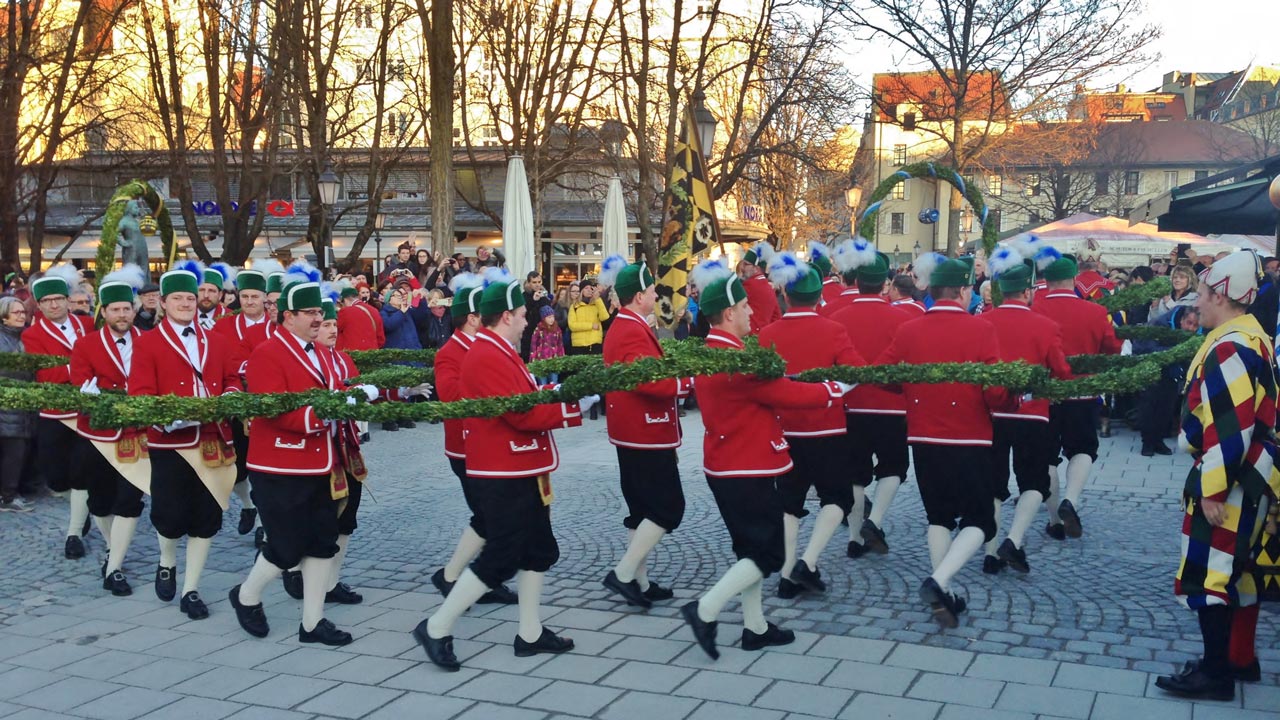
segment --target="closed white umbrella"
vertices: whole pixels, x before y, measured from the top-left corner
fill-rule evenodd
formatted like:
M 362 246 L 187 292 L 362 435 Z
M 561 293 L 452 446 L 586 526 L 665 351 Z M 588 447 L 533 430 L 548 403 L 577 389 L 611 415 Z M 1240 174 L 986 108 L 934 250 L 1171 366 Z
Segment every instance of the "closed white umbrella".
M 610 181 L 604 208 L 602 239 L 603 239 L 603 256 L 620 255 L 630 259 L 631 255 L 628 241 L 627 224 L 621 180 L 618 176 L 614 176 Z
M 523 280 L 528 272 L 535 269 L 534 223 L 528 184 L 522 156 L 514 155 L 510 158 L 506 181 L 503 212 L 503 249 L 507 262 L 507 267 L 515 278 Z

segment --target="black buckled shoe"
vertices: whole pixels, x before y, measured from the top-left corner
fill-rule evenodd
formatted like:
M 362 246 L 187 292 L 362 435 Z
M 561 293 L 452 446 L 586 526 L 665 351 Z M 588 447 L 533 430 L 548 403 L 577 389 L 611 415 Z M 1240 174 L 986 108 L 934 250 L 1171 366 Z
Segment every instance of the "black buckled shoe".
M 330 646 L 338 647 L 350 644 L 354 640 L 349 632 L 340 630 L 330 621 L 326 619 L 321 619 L 312 631 L 306 631 L 300 623 L 299 627 L 298 638 L 301 643 L 318 643 Z
M 1155 455 L 1166 456 L 1172 456 L 1173 451 L 1161 441 L 1157 441 L 1151 448 Z
M 104 554 L 104 558 L 100 570 L 100 577 L 104 579 L 106 578 L 106 569 L 109 563 L 110 554 L 109 556 L 109 550 Z
M 269 625 L 267 621 L 262 603 L 250 606 L 242 604 L 239 597 L 240 584 L 229 590 L 229 600 L 235 612 L 239 625 L 252 636 L 264 639 L 269 633 Z
M 113 572 L 108 576 L 104 577 L 103 582 L 103 589 L 111 591 L 112 595 L 118 597 L 124 597 L 132 595 L 132 589 L 123 573 L 118 570 Z
M 67 559 L 79 559 L 84 557 L 86 553 L 84 544 L 80 536 L 67 536 L 64 548 L 64 557 Z
M 448 636 L 438 639 L 430 637 L 427 628 L 428 620 L 423 620 L 412 631 L 413 636 L 424 649 L 432 663 L 446 671 L 455 672 L 461 669 L 461 665 L 456 656 L 453 649 L 453 636 Z
M 866 544 L 853 541 L 849 541 L 847 545 L 846 556 L 852 559 L 857 559 L 863 557 L 867 552 Z
M 806 590 L 806 588 L 798 583 L 786 578 L 780 577 L 777 592 L 777 597 L 781 599 L 793 599 Z
M 240 516 L 237 527 L 237 531 L 239 535 L 246 535 L 253 532 L 257 517 L 257 509 L 241 509 Z
M 434 587 L 439 591 L 442 596 L 447 598 L 455 583 L 447 581 L 444 574 L 444 570 L 442 567 L 432 575 L 431 580 Z
M 173 600 L 176 595 L 176 567 L 170 567 L 158 566 L 155 577 L 154 586 L 156 597 L 165 602 L 169 602 Z
M 962 614 L 967 611 L 967 602 L 965 598 L 954 593 L 950 593 L 950 595 L 955 611 L 957 615 Z
M 382 423 L 383 431 L 393 432 L 399 430 L 400 426 L 398 422 L 394 421 L 389 421 Z
M 997 555 L 1007 566 L 1020 573 L 1024 574 L 1029 573 L 1030 568 L 1027 559 L 1025 550 L 1018 548 L 1009 538 L 1005 538 L 997 550 Z
M 649 608 L 652 604 L 644 595 L 637 581 L 633 580 L 624 583 L 617 576 L 615 571 L 610 570 L 602 581 L 604 587 L 622 597 L 629 605 Z
M 997 575 L 1003 570 L 1005 564 L 1003 560 L 993 555 L 984 555 L 982 570 L 984 574 Z
M 1062 523 L 1053 523 L 1051 520 L 1046 526 L 1045 531 L 1047 535 L 1053 539 L 1061 541 L 1066 539 L 1066 532 Z
M 718 660 L 720 655 L 716 645 L 716 638 L 718 623 L 714 621 L 710 622 L 702 621 L 698 615 L 698 600 L 685 604 L 681 609 L 681 614 L 685 621 L 690 627 L 699 646 L 714 660 Z
M 663 587 L 650 580 L 648 588 L 643 591 L 645 598 L 652 602 L 658 602 L 672 599 L 675 596 L 673 590 Z
M 574 649 L 574 643 L 571 639 L 558 636 L 548 628 L 543 627 L 540 637 L 534 642 L 530 643 L 517 635 L 514 641 L 514 654 L 518 657 L 528 657 L 538 654 L 560 654 Z
M 335 587 L 327 592 L 325 598 L 325 602 L 346 605 L 353 605 L 360 604 L 363 599 L 362 595 L 355 591 L 346 583 L 338 582 Z
M 798 560 L 793 568 L 791 572 L 792 580 L 802 586 L 807 590 L 817 593 L 824 593 L 827 587 L 821 578 L 820 571 L 809 568 L 806 562 L 802 560 Z
M 300 571 L 290 570 L 284 570 L 281 577 L 284 588 L 287 594 L 292 598 L 298 600 L 302 600 L 304 593 L 304 585 L 302 575 Z
M 745 628 L 743 630 L 741 644 L 743 650 L 750 651 L 757 651 L 766 647 L 787 645 L 793 643 L 795 639 L 794 631 L 782 629 L 770 622 L 765 632 L 760 634 L 755 633 Z
M 961 611 L 957 610 L 955 598 L 943 590 L 933 578 L 929 577 L 923 581 L 918 591 L 920 599 L 929 605 L 936 622 L 943 628 L 952 629 L 958 626 L 957 614 Z
M 196 620 L 205 619 L 209 617 L 209 612 L 207 607 L 199 595 L 197 591 L 190 591 L 182 596 L 180 603 L 180 610 L 187 615 L 189 619 Z
M 413 429 L 417 427 L 415 421 L 409 420 L 398 420 L 398 426 L 403 429 Z
M 1209 675 L 1197 664 L 1193 669 L 1174 675 L 1158 677 L 1155 682 L 1156 686 L 1167 692 L 1186 698 L 1230 701 L 1235 699 L 1235 679 L 1229 675 L 1215 678 Z
M 883 555 L 889 553 L 889 548 L 885 534 L 876 524 L 868 519 L 864 521 L 861 532 L 867 550 L 874 553 Z
M 498 587 L 487 591 L 475 604 L 490 604 L 513 605 L 518 603 L 518 595 L 505 585 L 499 585 Z
M 1059 516 L 1062 518 L 1065 535 L 1070 538 L 1080 538 L 1082 535 L 1082 526 L 1080 518 L 1076 510 L 1070 500 L 1063 499 L 1059 507 Z

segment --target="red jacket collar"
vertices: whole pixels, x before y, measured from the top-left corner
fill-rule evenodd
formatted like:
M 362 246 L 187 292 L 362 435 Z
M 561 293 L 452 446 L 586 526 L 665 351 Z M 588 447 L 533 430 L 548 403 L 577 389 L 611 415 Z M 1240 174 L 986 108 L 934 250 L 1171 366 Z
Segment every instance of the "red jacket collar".
M 854 303 L 876 303 L 889 304 L 882 296 L 874 295 L 876 296 L 868 295 L 859 297 L 853 300 Z
M 813 310 L 788 310 L 782 317 L 785 319 L 792 319 L 808 317 L 817 317 L 818 313 Z
M 945 300 L 938 300 L 932 307 L 928 309 L 928 313 L 939 312 L 955 312 L 966 313 L 965 309 L 956 301 Z
M 1026 311 L 1030 311 L 1030 307 L 1026 304 L 1019 301 L 1011 300 L 1005 300 L 996 310 L 1006 309 L 1005 308 L 1022 310 Z
M 745 347 L 741 339 L 733 336 L 731 334 L 715 329 L 711 329 L 706 337 L 708 342 L 714 341 L 729 345 L 736 348 L 741 349 Z

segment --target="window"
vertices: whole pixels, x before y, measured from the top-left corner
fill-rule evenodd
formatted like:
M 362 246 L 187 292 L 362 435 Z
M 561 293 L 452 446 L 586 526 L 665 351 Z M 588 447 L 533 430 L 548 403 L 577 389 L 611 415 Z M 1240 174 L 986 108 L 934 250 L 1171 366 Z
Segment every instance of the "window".
M 915 112 L 908 112 L 903 114 L 903 120 L 902 124 L 904 131 L 911 132 L 916 131 L 917 116 Z
M 407 63 L 401 59 L 393 59 L 388 62 L 388 80 L 403 81 L 407 79 L 408 69 Z
M 1164 190 L 1171 190 L 1177 187 L 1179 183 L 1179 175 L 1178 171 L 1165 171 L 1164 176 Z
M 890 235 L 905 235 L 905 213 L 890 213 L 891 224 Z
M 1002 195 L 1003 187 L 1003 179 L 1002 175 L 992 175 L 987 178 L 988 188 L 988 194 L 997 197 Z
M 907 181 L 904 180 L 893 186 L 891 193 L 891 199 L 896 200 L 905 200 L 907 196 L 906 193 L 906 187 Z
M 1041 178 L 1039 173 L 1029 173 L 1024 180 L 1024 194 L 1029 197 L 1038 196 L 1040 193 Z
M 373 22 L 373 9 L 371 5 L 364 3 L 356 4 L 352 9 L 354 20 L 354 24 L 356 28 L 360 28 L 369 29 L 374 27 Z
M 1140 171 L 1126 171 L 1124 177 L 1124 195 L 1135 195 L 1139 194 L 1140 176 Z
M 1197 181 L 1203 180 L 1209 177 L 1209 171 L 1205 170 L 1196 170 L 1194 173 L 1194 180 Z
M 896 144 L 893 148 L 893 164 L 900 166 L 907 164 L 907 146 L 904 144 Z
M 1037 224 L 1041 222 L 1041 216 L 1039 211 L 1031 211 L 1028 215 L 1028 220 L 1029 224 Z
M 1109 193 L 1110 177 L 1109 172 L 1097 172 L 1095 175 L 1095 196 L 1105 196 Z
M 989 209 L 988 221 L 992 223 L 996 230 L 1000 231 L 1002 227 L 1002 211 L 999 209 Z

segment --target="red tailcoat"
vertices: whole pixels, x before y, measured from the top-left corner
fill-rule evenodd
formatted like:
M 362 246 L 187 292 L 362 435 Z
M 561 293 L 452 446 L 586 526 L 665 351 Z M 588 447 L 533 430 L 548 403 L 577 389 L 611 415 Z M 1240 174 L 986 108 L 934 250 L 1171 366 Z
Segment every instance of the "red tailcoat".
M 577 403 L 540 404 L 527 412 L 506 414 L 496 417 L 468 418 L 464 421 L 467 476 L 479 478 L 526 478 L 552 472 L 559 466 L 558 452 L 550 430 L 581 425 L 581 415 Z M 481 329 L 462 363 L 461 392 L 463 398 L 507 397 L 540 389 L 512 344 L 489 329 Z
M 450 402 L 461 399 L 461 381 L 463 361 L 475 339 L 458 330 L 453 333 L 448 340 L 437 352 L 434 358 L 434 385 L 439 401 Z M 464 419 L 447 419 L 443 421 L 445 434 L 445 455 L 450 458 L 465 459 Z
M 193 322 L 198 350 L 198 367 L 192 365 L 177 329 L 166 317 L 150 332 L 143 333 L 135 344 L 127 392 L 132 396 L 174 395 L 180 397 L 212 397 L 243 389 L 230 344 L 221 336 L 206 332 Z M 203 438 L 215 436 L 229 443 L 232 437 L 229 423 L 225 420 L 218 423 L 207 423 L 198 428 L 187 428 L 166 433 L 161 426 L 151 426 L 147 431 L 149 446 L 154 449 L 179 449 L 196 447 Z
M 954 383 L 939 384 L 903 384 L 907 408 L 908 442 L 952 446 L 990 446 L 992 441 L 991 413 L 1016 407 L 1006 389 Z M 901 325 L 892 343 L 880 357 L 877 364 L 963 362 L 992 364 L 1000 361 L 1000 350 L 995 329 L 990 323 L 968 314 L 956 301 L 938 301 L 923 317 L 911 320 Z
M 911 318 L 918 317 L 924 315 L 927 309 L 923 303 L 916 300 L 904 299 L 891 303 L 893 306 L 907 312 Z
M 1063 353 L 1068 357 L 1080 354 L 1118 354 L 1123 343 L 1117 337 L 1108 311 L 1099 304 L 1078 298 L 1071 290 L 1054 290 L 1045 294 L 1043 298 L 1034 300 L 1033 309 L 1059 324 L 1062 334 Z
M 245 369 L 244 365 L 255 346 L 251 347 L 246 344 L 251 332 L 260 326 L 275 325 L 264 317 L 263 321 L 252 325 L 247 324 L 247 318 L 242 314 L 235 314 L 222 316 L 214 326 L 213 332 L 225 336 L 232 347 L 239 372 L 243 375 Z M 266 338 L 265 334 L 256 342 L 260 345 Z M 268 327 L 262 327 L 260 333 L 266 333 Z
M 1046 316 L 1032 312 L 1028 305 L 1007 300 L 1000 307 L 979 316 L 997 329 L 1002 361 L 1024 360 L 1030 364 L 1043 366 L 1049 369 L 1052 377 L 1060 379 L 1070 379 L 1072 374 L 1062 349 L 1062 336 L 1060 327 Z M 1036 399 L 1022 404 L 1015 412 L 994 412 L 993 417 L 1042 421 L 1048 422 L 1049 403 L 1048 399 Z
M 836 278 L 832 277 L 828 277 L 823 281 L 822 292 L 822 304 L 830 303 L 845 291 L 846 287 Z
M 793 468 L 788 446 L 777 413 L 786 410 L 820 410 L 840 406 L 841 390 L 833 383 L 803 383 L 784 378 L 762 379 L 748 375 L 719 374 L 696 377 L 694 382 L 704 422 L 704 473 L 712 477 L 778 476 Z M 714 328 L 707 336 L 706 347 L 724 349 L 743 349 L 741 340 Z
M 772 347 L 786 360 L 786 372 L 790 375 L 812 369 L 840 365 L 861 366 L 867 363 L 855 348 L 843 325 L 808 310 L 791 310 L 778 321 L 764 328 L 758 337 L 761 347 Z M 795 437 L 811 437 L 841 435 L 847 433 L 842 403 L 836 403 L 824 410 L 804 409 L 779 409 L 778 416 L 785 435 Z
M 891 305 L 880 296 L 868 297 L 856 297 L 847 307 L 830 318 L 845 328 L 855 348 L 863 358 L 879 358 L 892 342 L 900 326 L 913 318 L 907 311 Z M 844 396 L 845 412 L 863 414 L 905 415 L 906 405 L 902 395 L 875 384 L 861 384 Z
M 676 404 L 682 383 L 676 378 L 638 385 L 633 391 L 607 393 L 605 400 L 609 406 L 606 416 L 609 441 L 616 446 L 643 449 L 666 449 L 678 447 L 681 443 L 681 432 Z M 623 307 L 617 314 L 605 337 L 603 348 L 603 361 L 606 366 L 629 362 L 648 357 L 662 357 L 663 353 L 656 336 L 645 319 Z
M 330 473 L 339 460 L 330 428 L 311 406 L 305 406 L 273 417 L 256 417 L 250 425 L 247 466 L 250 470 L 283 475 L 321 475 Z M 281 327 L 273 337 L 260 345 L 252 354 L 247 365 L 246 378 L 255 393 L 293 393 L 319 389 L 342 390 L 331 352 L 319 345 L 315 346 L 320 368 L 313 364 L 304 349 L 304 342 Z M 353 432 L 349 422 L 340 422 L 337 427 L 344 432 Z
M 41 314 L 37 314 L 33 323 L 22 334 L 21 338 L 25 352 L 32 354 L 57 355 L 70 358 L 73 347 L 67 340 L 61 330 Z M 35 371 L 35 380 L 40 383 L 61 384 L 70 384 L 70 364 Z M 92 324 L 87 317 L 71 314 L 68 318 L 80 339 L 92 331 Z M 76 419 L 77 413 L 53 409 L 45 409 L 40 412 L 40 417 L 52 419 Z
M 838 294 L 832 299 L 829 300 L 818 308 L 818 313 L 824 317 L 831 318 L 838 312 L 850 306 L 855 299 L 862 296 L 855 287 L 851 287 Z
M 337 312 L 338 332 L 337 349 L 344 351 L 356 350 L 361 351 L 381 349 L 386 343 L 384 324 L 379 311 L 364 302 L 357 302 L 351 306 L 339 308 Z
M 129 370 L 124 364 L 119 346 L 110 330 L 105 327 L 79 341 L 71 352 L 70 383 L 76 388 L 96 376 L 100 390 L 127 390 Z M 138 434 L 138 429 L 94 429 L 90 427 L 88 415 L 80 414 L 77 420 L 77 431 L 82 437 L 105 442 L 114 442 L 124 436 Z M 135 353 L 137 340 L 143 332 L 137 328 L 131 328 L 128 342 L 134 343 Z
M 763 327 L 779 319 L 781 314 L 775 290 L 765 275 L 761 274 L 743 282 L 747 297 L 747 302 L 752 311 L 750 319 L 750 335 L 757 335 Z

